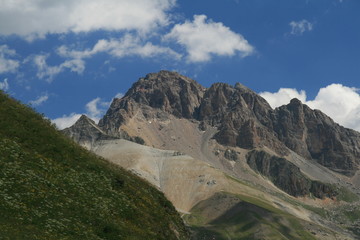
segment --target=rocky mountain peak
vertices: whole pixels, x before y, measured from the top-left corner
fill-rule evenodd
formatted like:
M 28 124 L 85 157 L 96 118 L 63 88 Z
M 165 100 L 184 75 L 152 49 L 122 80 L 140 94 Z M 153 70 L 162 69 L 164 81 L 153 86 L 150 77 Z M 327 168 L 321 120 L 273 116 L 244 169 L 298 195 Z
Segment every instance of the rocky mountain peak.
M 191 94 L 192 93 L 196 95 L 200 94 L 206 89 L 195 81 L 176 72 L 166 71 L 163 70 L 157 73 L 152 73 L 148 74 L 143 78 L 141 78 L 136 82 L 133 85 L 125 95 L 126 98 L 127 96 L 136 98 L 134 99 L 140 101 L 142 100 L 152 104 L 151 100 L 145 97 L 150 97 L 151 93 L 162 91 L 160 92 L 167 93 L 175 95 L 181 93 L 179 92 L 184 91 Z M 145 98 L 140 98 L 140 96 Z M 138 94 L 143 93 L 145 94 Z
M 200 104 L 206 89 L 195 81 L 179 74 L 179 73 L 167 71 L 161 71 L 158 73 L 152 73 L 143 78 L 140 78 L 128 91 L 122 99 L 115 99 L 111 105 L 109 110 L 102 120 L 100 121 L 99 125 L 109 131 L 117 131 L 121 125 L 137 113 L 139 109 L 142 109 L 145 117 L 152 118 L 155 111 L 161 111 L 167 114 L 171 114 L 179 118 L 185 118 L 189 119 L 193 118 L 196 110 Z
M 177 72 L 173 71 L 162 70 L 156 73 L 150 73 L 145 76 L 145 78 L 140 78 L 143 79 L 146 81 L 165 81 L 170 82 L 174 81 L 175 82 L 181 80 L 181 81 L 185 81 L 191 83 L 191 82 L 197 84 L 194 80 L 182 75 Z
M 145 78 L 140 78 L 128 92 L 125 96 L 134 100 L 135 102 L 145 104 L 153 108 L 161 109 L 178 117 L 191 118 L 195 110 L 199 105 L 204 93 L 205 88 L 203 87 L 195 81 L 191 79 L 174 72 L 165 71 L 161 71 L 157 73 L 148 74 Z

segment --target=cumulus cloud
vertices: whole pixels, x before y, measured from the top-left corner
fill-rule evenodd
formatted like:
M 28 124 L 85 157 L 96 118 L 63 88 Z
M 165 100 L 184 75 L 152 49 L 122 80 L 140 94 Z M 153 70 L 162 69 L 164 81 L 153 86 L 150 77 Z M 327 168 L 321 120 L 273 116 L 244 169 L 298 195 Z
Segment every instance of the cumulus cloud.
M 336 122 L 346 127 L 360 131 L 360 98 L 359 89 L 351 87 L 344 86 L 340 84 L 332 84 L 320 89 L 314 100 L 307 100 L 305 91 L 301 90 L 299 93 L 296 89 L 281 89 L 276 93 L 264 92 L 259 94 L 266 99 L 273 108 L 277 107 L 284 104 L 288 104 L 291 98 L 297 98 L 307 105 L 311 108 L 320 110 L 332 118 Z
M 57 128 L 61 130 L 71 126 L 80 118 L 82 114 L 72 113 L 68 115 L 64 115 L 61 117 L 51 120 L 57 127 Z
M 332 84 L 324 88 L 321 88 L 318 93 L 314 100 L 306 102 L 306 104 L 315 109 L 319 109 L 331 117 L 337 122 L 347 127 L 356 129 L 360 131 L 360 100 L 359 89 L 349 87 L 338 84 Z
M 268 103 L 269 103 L 271 107 L 275 108 L 285 104 L 289 103 L 291 99 L 296 98 L 302 101 L 302 102 L 306 102 L 306 93 L 304 90 L 298 91 L 296 89 L 288 88 L 280 88 L 278 92 L 273 93 L 269 92 L 260 92 L 259 95 L 266 99 Z
M 179 44 L 186 48 L 188 55 L 188 61 L 193 62 L 202 62 L 209 61 L 213 55 L 226 56 L 232 56 L 238 53 L 242 56 L 246 56 L 253 53 L 254 49 L 242 35 L 234 32 L 229 28 L 225 26 L 220 22 L 215 22 L 211 20 L 207 20 L 207 16 L 203 15 L 195 15 L 193 22 L 187 21 L 182 24 L 176 24 L 171 31 L 165 37 L 165 39 L 175 40 Z
M 80 118 L 82 114 L 86 115 L 97 123 L 103 115 L 104 115 L 110 104 L 110 102 L 104 101 L 100 98 L 98 97 L 88 102 L 85 106 L 85 112 L 83 113 L 72 113 L 68 115 L 64 115 L 61 117 L 51 120 L 54 124 L 55 123 L 58 129 L 63 129 L 71 126 Z M 114 97 L 120 97 L 119 93 Z
M 17 54 L 16 53 L 15 50 L 11 49 L 6 45 L 1 45 L 0 48 L 0 74 L 2 73 L 11 72 L 15 72 L 16 70 L 19 66 L 19 61 L 12 59 L 9 58 Z
M 120 31 L 123 30 L 134 30 L 140 32 L 149 32 L 154 28 L 168 24 L 169 20 L 166 12 L 175 6 L 175 0 L 105 0 L 101 1 L 95 0 L 80 0 L 74 1 L 70 0 L 54 1 L 24 0 L 0 0 L 0 34 L 5 35 L 16 34 L 30 39 L 41 38 L 50 33 L 86 32 L 98 30 Z
M 76 50 L 69 50 L 69 48 L 65 46 L 62 46 L 57 49 L 57 52 L 60 56 L 79 60 L 82 59 L 89 58 L 96 54 L 101 53 L 107 53 L 115 57 L 121 58 L 128 56 L 137 56 L 145 58 L 154 56 L 159 55 L 163 55 L 178 59 L 182 56 L 169 48 L 155 45 L 149 42 L 143 42 L 139 36 L 135 36 L 131 34 L 125 34 L 122 38 L 118 39 L 112 39 L 108 40 L 104 39 L 99 40 L 92 48 L 80 51 Z
M 110 102 L 102 101 L 101 98 L 98 97 L 87 103 L 85 107 L 86 107 L 87 115 L 91 118 L 96 122 L 98 122 L 100 119 L 102 117 L 109 106 L 110 104 Z
M 0 82 L 0 90 L 7 91 L 9 88 L 8 79 L 4 79 L 3 82 Z
M 35 106 L 39 106 L 48 100 L 49 97 L 48 94 L 43 94 L 45 95 L 40 96 L 36 99 L 29 102 L 31 105 L 37 107 Z
M 313 24 L 310 22 L 304 19 L 303 20 L 297 21 L 293 21 L 289 23 L 290 27 L 291 27 L 291 31 L 290 33 L 294 35 L 301 35 L 305 32 L 308 31 L 312 31 L 313 29 Z
M 46 59 L 50 56 L 48 55 L 40 55 L 42 54 L 33 56 L 33 61 L 35 65 L 37 68 L 37 77 L 41 79 L 45 79 L 46 81 L 51 82 L 54 78 L 57 75 L 62 72 L 66 69 L 68 69 L 73 72 L 80 74 L 85 70 L 85 64 L 83 60 L 79 59 L 73 59 L 67 60 L 60 64 L 61 65 L 53 66 L 49 66 L 46 61 Z

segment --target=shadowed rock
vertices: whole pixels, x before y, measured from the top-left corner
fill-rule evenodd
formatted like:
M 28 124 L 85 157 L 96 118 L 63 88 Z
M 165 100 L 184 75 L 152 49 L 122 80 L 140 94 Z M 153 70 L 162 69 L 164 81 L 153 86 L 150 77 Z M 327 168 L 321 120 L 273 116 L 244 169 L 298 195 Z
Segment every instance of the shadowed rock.
M 326 115 L 318 110 L 313 110 L 296 99 L 293 99 L 288 105 L 282 106 L 276 109 L 276 118 L 274 131 L 278 134 L 279 139 L 289 148 L 306 158 L 313 158 L 321 164 L 335 171 L 348 175 L 352 175 L 358 167 L 360 156 L 360 134 L 353 130 L 345 128 L 339 125 Z
M 251 168 L 262 175 L 267 177 L 278 187 L 289 194 L 296 197 L 299 196 L 308 196 L 311 194 L 318 198 L 323 198 L 325 197 L 332 198 L 336 196 L 337 192 L 329 185 L 324 184 L 320 182 L 311 180 L 301 173 L 300 169 L 292 163 L 283 158 L 276 157 L 269 154 L 263 151 L 259 151 L 253 150 L 246 155 L 247 162 Z

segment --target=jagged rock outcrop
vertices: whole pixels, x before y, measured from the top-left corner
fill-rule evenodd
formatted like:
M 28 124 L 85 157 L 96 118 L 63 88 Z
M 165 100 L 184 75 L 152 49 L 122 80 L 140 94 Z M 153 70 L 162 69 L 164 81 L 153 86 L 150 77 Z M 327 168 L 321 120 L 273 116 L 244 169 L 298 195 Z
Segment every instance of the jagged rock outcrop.
M 259 151 L 253 150 L 246 155 L 247 162 L 252 169 L 257 172 L 267 177 L 278 187 L 289 194 L 296 197 L 299 196 L 307 196 L 311 194 L 318 198 L 322 198 L 326 197 L 331 198 L 335 197 L 337 193 L 332 186 L 316 181 L 312 181 L 302 173 L 299 168 L 292 163 L 283 158 L 276 157 L 269 154 L 263 151 Z

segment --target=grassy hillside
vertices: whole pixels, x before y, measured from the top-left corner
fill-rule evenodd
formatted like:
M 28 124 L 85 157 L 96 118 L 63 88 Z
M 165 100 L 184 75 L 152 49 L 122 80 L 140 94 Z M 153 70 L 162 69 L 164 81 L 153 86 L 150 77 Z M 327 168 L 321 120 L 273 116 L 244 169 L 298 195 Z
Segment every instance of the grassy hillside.
M 163 194 L 139 178 L 118 167 L 114 166 L 79 147 L 56 131 L 50 123 L 30 108 L 0 93 L 0 239 L 187 239 L 187 231 L 180 217 L 171 204 Z
M 186 219 L 191 226 L 194 233 L 193 240 L 208 239 L 242 239 L 246 240 L 255 239 L 267 239 L 286 240 L 291 239 L 306 240 L 312 240 L 316 239 L 311 233 L 304 229 L 303 225 L 299 219 L 271 206 L 267 203 L 261 200 L 255 198 L 242 195 L 237 195 L 223 192 L 217 194 L 206 200 L 200 202 L 191 210 L 192 214 L 187 216 Z M 218 213 L 216 209 L 226 209 L 228 206 L 228 211 Z M 217 208 L 211 207 L 215 205 Z

